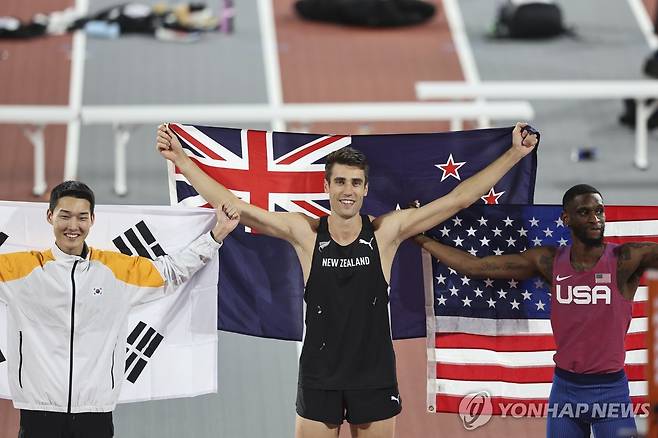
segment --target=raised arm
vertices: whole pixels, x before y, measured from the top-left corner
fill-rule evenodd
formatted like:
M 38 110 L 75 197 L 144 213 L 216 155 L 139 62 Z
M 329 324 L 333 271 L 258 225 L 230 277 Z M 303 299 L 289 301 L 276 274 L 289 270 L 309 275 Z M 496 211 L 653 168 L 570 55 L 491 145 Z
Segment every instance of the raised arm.
M 618 262 L 618 268 L 617 276 L 618 286 L 628 299 L 632 299 L 639 284 L 641 277 L 647 269 L 658 269 L 658 244 L 650 242 L 631 242 L 622 245 L 616 249 L 619 253 Z
M 518 122 L 512 133 L 513 142 L 509 150 L 484 169 L 461 183 L 448 194 L 416 209 L 397 210 L 381 217 L 381 222 L 380 226 L 387 222 L 383 228 L 390 228 L 400 242 L 434 227 L 470 205 L 477 200 L 499 181 L 511 168 L 534 149 L 537 144 L 537 136 L 522 129 L 528 124 Z
M 215 207 L 227 204 L 234 205 L 240 216 L 240 223 L 256 229 L 261 233 L 286 240 L 294 244 L 297 243 L 312 232 L 312 219 L 303 214 L 295 213 L 281 213 L 271 212 L 242 201 L 224 186 L 213 179 L 205 173 L 188 157 L 175 134 L 171 131 L 168 125 L 160 125 L 158 129 L 156 146 L 161 155 L 175 165 L 205 200 Z
M 551 247 L 537 247 L 520 253 L 495 256 L 479 257 L 474 256 L 469 253 L 441 243 L 425 235 L 418 235 L 413 238 L 417 244 L 427 251 L 440 262 L 462 273 L 475 278 L 516 279 L 525 279 L 540 275 L 550 282 L 552 275 L 552 267 L 555 249 Z

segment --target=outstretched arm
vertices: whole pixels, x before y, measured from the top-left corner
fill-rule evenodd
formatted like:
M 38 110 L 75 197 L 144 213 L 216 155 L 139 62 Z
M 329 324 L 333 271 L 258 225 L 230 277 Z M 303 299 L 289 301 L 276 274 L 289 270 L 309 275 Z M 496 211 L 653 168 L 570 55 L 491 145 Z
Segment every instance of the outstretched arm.
M 551 247 L 538 247 L 520 253 L 495 256 L 489 256 L 480 258 L 472 255 L 467 252 L 445 245 L 425 235 L 418 235 L 414 237 L 414 241 L 439 261 L 463 274 L 477 278 L 513 279 L 525 279 L 540 275 L 550 281 L 552 276 L 552 265 L 555 250 Z
M 632 242 L 621 245 L 617 249 L 619 254 L 617 272 L 617 278 L 618 286 L 628 299 L 632 299 L 640 282 L 641 277 L 647 269 L 658 269 L 658 244 L 650 242 Z
M 512 133 L 513 142 L 509 150 L 484 169 L 461 183 L 448 194 L 416 209 L 397 210 L 381 217 L 382 226 L 386 221 L 397 236 L 398 241 L 402 241 L 425 231 L 439 224 L 463 209 L 469 206 L 492 187 L 517 163 L 534 149 L 537 144 L 537 136 L 522 130 L 527 124 L 518 122 Z
M 215 207 L 227 204 L 234 205 L 240 217 L 240 222 L 245 225 L 256 229 L 261 233 L 287 240 L 294 244 L 299 242 L 304 236 L 312 231 L 311 224 L 312 219 L 302 214 L 296 213 L 283 213 L 271 212 L 242 201 L 224 186 L 213 179 L 205 173 L 188 157 L 175 134 L 171 131 L 168 125 L 160 125 L 158 128 L 156 148 L 162 156 L 173 163 L 183 174 L 205 200 Z

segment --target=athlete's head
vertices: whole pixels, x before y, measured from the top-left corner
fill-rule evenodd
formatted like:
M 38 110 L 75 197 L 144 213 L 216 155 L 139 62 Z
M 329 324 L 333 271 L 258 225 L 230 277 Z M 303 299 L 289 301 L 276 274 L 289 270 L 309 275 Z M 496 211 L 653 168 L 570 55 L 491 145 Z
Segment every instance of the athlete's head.
M 562 204 L 563 208 L 562 217 L 564 224 L 571 229 L 573 238 L 579 240 L 589 246 L 596 246 L 601 244 L 603 240 L 605 225 L 605 216 L 603 200 L 599 191 L 592 186 L 585 184 L 580 184 L 570 188 L 563 196 Z
M 350 147 L 344 147 L 328 155 L 325 166 L 325 192 L 329 194 L 332 212 L 347 218 L 358 214 L 363 203 L 363 197 L 367 195 L 368 185 L 368 172 L 369 168 L 366 157 L 362 152 Z
M 93 191 L 85 184 L 77 181 L 66 181 L 54 187 L 51 192 L 49 206 L 47 213 L 47 220 L 52 225 L 56 244 L 62 251 L 68 254 L 80 255 L 84 247 L 84 242 L 94 221 L 94 215 L 95 199 Z

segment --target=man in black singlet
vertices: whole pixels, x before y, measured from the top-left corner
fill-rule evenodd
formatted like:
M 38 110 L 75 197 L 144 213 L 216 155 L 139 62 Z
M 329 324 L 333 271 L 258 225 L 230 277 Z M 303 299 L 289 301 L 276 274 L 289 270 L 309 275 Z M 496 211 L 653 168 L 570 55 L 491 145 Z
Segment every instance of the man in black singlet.
M 158 129 L 157 148 L 161 155 L 175 164 L 204 199 L 214 206 L 229 202 L 237 208 L 243 225 L 257 229 L 263 234 L 284 239 L 294 247 L 300 261 L 306 287 L 306 333 L 301 357 L 297 403 L 296 437 L 336 437 L 344 418 L 350 423 L 353 437 L 394 437 L 395 417 L 401 410 L 401 400 L 398 391 L 388 312 L 388 287 L 393 259 L 401 242 L 433 227 L 479 199 L 510 169 L 537 145 L 537 136 L 524 130 L 525 124 L 518 122 L 512 133 L 513 140 L 510 149 L 485 169 L 463 182 L 450 193 L 418 209 L 396 210 L 376 218 L 359 214 L 368 189 L 368 166 L 365 157 L 360 151 L 347 147 L 331 153 L 326 159 L 324 188 L 330 199 L 331 215 L 320 219 L 312 218 L 302 213 L 270 212 L 242 201 L 198 168 L 184 152 L 176 136 L 163 124 Z

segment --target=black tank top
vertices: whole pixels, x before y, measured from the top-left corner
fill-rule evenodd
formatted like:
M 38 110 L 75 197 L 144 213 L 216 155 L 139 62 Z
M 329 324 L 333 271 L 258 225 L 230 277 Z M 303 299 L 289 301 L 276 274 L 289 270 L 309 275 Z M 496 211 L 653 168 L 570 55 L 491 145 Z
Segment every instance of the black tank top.
M 362 215 L 362 229 L 357 239 L 345 247 L 336 243 L 329 234 L 327 216 L 320 219 L 310 273 L 306 286 L 304 298 L 307 304 L 305 323 L 306 331 L 300 362 L 300 383 L 303 387 L 321 389 L 353 389 L 390 387 L 397 384 L 395 369 L 395 359 L 390 330 L 388 308 L 388 285 L 382 272 L 380 256 L 372 225 L 368 216 Z

